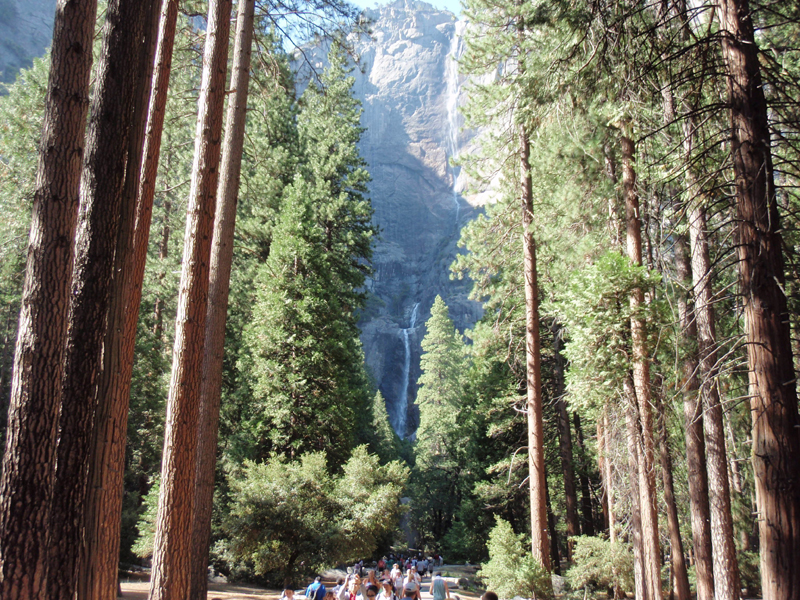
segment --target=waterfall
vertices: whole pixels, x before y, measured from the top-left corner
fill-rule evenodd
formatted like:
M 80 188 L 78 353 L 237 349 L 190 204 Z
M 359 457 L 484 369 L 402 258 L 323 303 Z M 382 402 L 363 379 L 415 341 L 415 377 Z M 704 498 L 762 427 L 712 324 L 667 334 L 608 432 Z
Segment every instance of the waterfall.
M 400 396 L 395 417 L 394 429 L 401 438 L 405 438 L 406 430 L 408 407 L 408 392 L 410 381 L 411 351 L 409 334 L 415 329 L 418 310 L 420 304 L 418 301 L 413 307 L 409 323 L 409 327 L 401 330 L 405 350 L 402 374 L 402 384 Z
M 460 90 L 457 61 L 460 55 L 461 45 L 461 37 L 459 33 L 458 22 L 454 29 L 449 51 L 445 60 L 447 128 L 447 163 L 452 179 L 452 196 L 455 209 L 455 220 L 457 229 L 460 213 L 459 195 L 457 189 L 457 181 L 460 168 L 452 165 L 450 161 L 458 158 L 459 117 L 458 112 L 458 103 Z

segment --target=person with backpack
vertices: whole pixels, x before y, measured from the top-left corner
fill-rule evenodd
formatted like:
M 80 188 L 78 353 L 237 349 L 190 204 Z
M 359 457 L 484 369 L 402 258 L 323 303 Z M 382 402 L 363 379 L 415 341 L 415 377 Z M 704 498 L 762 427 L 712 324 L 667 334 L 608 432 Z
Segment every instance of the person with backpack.
M 307 600 L 324 600 L 326 592 L 325 586 L 321 583 L 321 576 L 316 576 L 314 582 L 310 585 L 308 587 L 305 594 Z

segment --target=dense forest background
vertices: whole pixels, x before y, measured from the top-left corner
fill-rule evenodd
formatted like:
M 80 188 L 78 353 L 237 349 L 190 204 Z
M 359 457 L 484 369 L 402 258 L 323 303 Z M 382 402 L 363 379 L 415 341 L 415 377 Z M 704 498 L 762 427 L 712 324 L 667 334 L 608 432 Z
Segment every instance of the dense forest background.
M 66 341 L 62 391 L 49 397 L 51 455 L 32 459 L 53 482 L 42 500 L 38 585 L 61 572 L 53 553 L 70 545 L 68 532 L 55 533 L 71 440 L 91 439 L 105 404 L 114 286 L 98 293 L 100 313 L 82 312 L 80 299 L 97 281 L 125 281 L 126 268 L 109 267 L 105 276 L 90 261 L 124 256 L 122 217 L 108 235 L 111 251 L 83 250 L 99 239 L 90 202 L 104 193 L 124 195 L 135 172 L 134 200 L 151 190 L 152 222 L 145 225 L 138 317 L 125 337 L 131 349 L 122 489 L 110 572 L 122 566 L 153 560 L 154 598 L 190 553 L 165 532 L 192 528 L 192 514 L 209 508 L 209 559 L 186 569 L 186 585 L 199 595 L 208 561 L 233 579 L 296 585 L 322 567 L 409 549 L 398 522 L 404 513 L 415 547 L 453 562 L 483 562 L 483 582 L 506 598 L 553 594 L 548 571 L 566 576 L 566 594 L 798 598 L 800 575 L 800 458 L 795 374 L 800 358 L 800 8 L 783 2 L 466 1 L 468 24 L 458 69 L 467 78 L 466 126 L 480 132 L 475 152 L 458 157 L 478 193 L 491 190 L 495 200 L 460 232 L 462 249 L 451 276 L 470 280 L 485 317 L 471 331 L 457 331 L 439 297 L 425 326 L 416 436 L 400 440 L 371 381 L 359 342 L 358 317 L 369 301 L 365 280 L 375 238 L 367 165 L 357 150 L 362 131 L 351 73 L 353 36 L 369 34 L 352 6 L 335 2 L 270 4 L 240 1 L 231 31 L 231 2 L 148 2 L 139 16 L 122 0 L 98 8 L 69 316 L 56 339 Z M 0 98 L 0 411 L 5 445 L 0 537 L 5 582 L 13 582 L 15 472 L 24 464 L 25 384 L 18 370 L 35 252 L 28 236 L 41 222 L 43 141 L 59 47 L 23 70 Z M 124 135 L 106 131 L 108 103 L 121 102 L 102 66 L 112 63 L 130 23 L 141 23 L 129 44 L 142 58 L 131 75 Z M 205 272 L 207 329 L 187 330 L 190 254 L 198 237 L 211 258 Z M 222 165 L 231 151 L 237 105 L 242 115 L 240 175 L 229 177 L 200 148 L 228 110 Z M 219 244 L 232 248 L 223 354 L 210 333 Z M 303 57 L 293 44 L 331 44 L 326 68 L 298 83 L 293 70 Z M 146 175 L 156 98 L 164 98 L 157 176 Z M 200 379 L 219 361 L 218 434 Z M 236 232 L 219 242 L 222 199 L 232 194 Z M 104 138 L 122 140 L 120 166 L 101 171 Z M 98 366 L 86 366 L 80 332 L 95 330 Z M 87 445 L 78 470 L 84 485 L 101 444 Z M 206 196 L 217 196 L 202 232 L 204 172 L 222 172 L 209 180 Z M 184 501 L 208 480 L 209 500 Z M 250 9 L 252 57 L 241 29 Z M 91 585 L 67 565 L 76 590 Z M 124 215 L 110 200 L 94 212 Z M 174 44 L 165 73 L 165 39 Z M 187 520 L 166 525 L 169 511 Z

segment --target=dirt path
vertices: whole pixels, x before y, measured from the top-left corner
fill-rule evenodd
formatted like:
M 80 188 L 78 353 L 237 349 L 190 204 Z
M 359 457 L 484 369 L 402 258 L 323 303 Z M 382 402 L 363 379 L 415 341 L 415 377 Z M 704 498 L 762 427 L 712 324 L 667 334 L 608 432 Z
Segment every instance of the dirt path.
M 221 584 L 209 583 L 208 600 L 278 600 L 281 594 L 280 590 L 273 590 L 234 584 Z M 149 589 L 149 582 L 122 582 L 123 600 L 147 600 Z M 461 590 L 451 590 L 451 596 L 472 600 L 480 596 L 477 594 Z M 433 600 L 428 592 L 430 585 L 430 577 L 424 577 L 422 584 L 422 600 Z M 449 567 L 445 565 L 442 570 L 446 574 L 451 573 L 457 577 L 460 567 Z

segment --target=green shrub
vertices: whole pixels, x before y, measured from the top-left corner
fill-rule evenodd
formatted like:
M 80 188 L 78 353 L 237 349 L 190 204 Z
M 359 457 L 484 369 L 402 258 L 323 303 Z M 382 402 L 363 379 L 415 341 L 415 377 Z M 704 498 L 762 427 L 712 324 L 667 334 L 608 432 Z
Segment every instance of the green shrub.
M 634 570 L 633 563 L 633 557 L 630 545 L 620 542 L 611 542 L 603 538 L 590 536 L 579 536 L 572 538 L 574 542 L 573 565 L 566 573 L 566 579 L 568 584 L 573 590 L 587 588 L 591 590 L 600 589 L 613 589 L 616 585 L 623 590 L 630 591 L 634 588 L 633 577 Z
M 481 565 L 481 569 L 478 574 L 484 581 L 488 589 L 494 591 L 501 598 L 509 599 L 518 596 L 529 598 L 547 598 L 552 596 L 552 584 L 550 576 L 540 563 L 533 557 L 524 535 L 515 534 L 510 523 L 496 516 L 496 526 L 490 531 L 488 545 L 489 561 Z

